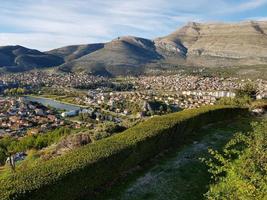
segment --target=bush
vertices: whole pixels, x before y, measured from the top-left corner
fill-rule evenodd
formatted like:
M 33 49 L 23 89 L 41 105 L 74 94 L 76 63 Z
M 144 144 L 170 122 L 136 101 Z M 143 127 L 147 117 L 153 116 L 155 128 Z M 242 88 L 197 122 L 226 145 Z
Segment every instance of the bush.
M 0 179 L 0 199 L 6 200 L 9 199 L 52 199 L 64 199 L 66 200 L 77 199 L 91 192 L 109 182 L 117 178 L 124 172 L 143 162 L 147 161 L 165 149 L 175 146 L 176 147 L 183 144 L 185 139 L 193 136 L 189 134 L 195 130 L 206 124 L 235 117 L 240 114 L 243 114 L 248 110 L 239 108 L 226 106 L 208 106 L 197 109 L 187 110 L 163 116 L 154 117 L 123 132 L 78 149 L 74 150 L 69 153 L 45 162 L 26 170 L 20 171 L 8 177 Z
M 244 97 L 238 97 L 234 98 L 226 97 L 221 98 L 215 103 L 218 105 L 225 105 L 240 106 L 248 106 L 250 105 L 252 101 L 251 97 L 247 96 L 242 96 Z
M 38 135 L 29 135 L 22 138 L 18 140 L 8 136 L 1 139 L 0 142 L 0 148 L 5 149 L 8 153 L 13 154 L 17 152 L 22 152 L 26 151 L 30 149 L 34 149 L 38 150 L 48 146 L 59 141 L 59 139 L 66 135 L 68 135 L 72 132 L 70 128 L 61 127 L 54 130 L 55 131 L 48 132 L 44 134 Z
M 260 200 L 267 199 L 267 125 L 267 121 L 260 123 L 253 124 L 254 130 L 246 134 L 237 133 L 233 139 L 226 145 L 222 153 L 217 152 L 219 151 L 210 150 L 212 157 L 207 163 L 210 169 L 210 171 L 216 183 L 211 185 L 209 191 L 206 195 L 207 198 L 212 200 L 221 199 L 232 199 L 241 200 L 245 199 L 250 200 Z
M 240 89 L 236 90 L 236 97 L 238 98 L 242 98 L 246 96 L 251 98 L 255 97 L 257 90 L 255 85 L 249 82 L 247 83 Z

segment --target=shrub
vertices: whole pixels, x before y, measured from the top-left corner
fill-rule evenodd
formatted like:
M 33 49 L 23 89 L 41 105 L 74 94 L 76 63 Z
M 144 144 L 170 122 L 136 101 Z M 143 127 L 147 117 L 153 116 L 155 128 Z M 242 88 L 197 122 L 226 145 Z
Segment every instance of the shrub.
M 257 90 L 255 85 L 249 82 L 247 83 L 240 89 L 236 90 L 236 94 L 237 98 L 242 98 L 246 96 L 250 97 L 251 98 L 255 97 Z
M 165 149 L 183 144 L 185 139 L 193 136 L 189 134 L 195 130 L 206 124 L 235 117 L 240 114 L 243 114 L 248 110 L 239 108 L 226 106 L 208 106 L 197 109 L 187 110 L 167 115 L 154 117 L 123 132 L 98 141 L 94 143 L 72 151 L 62 156 L 50 160 L 26 170 L 20 171 L 8 177 L 0 179 L 0 199 L 6 200 L 9 199 L 58 199 L 63 199 L 67 200 L 76 199 L 91 192 L 109 182 L 117 178 L 124 172 L 141 163 L 150 159 Z
M 68 135 L 72 132 L 70 128 L 60 127 L 62 128 L 58 128 L 53 131 L 38 135 L 30 135 L 23 137 L 20 139 L 15 139 L 9 136 L 5 137 L 0 140 L 0 148 L 5 149 L 8 153 L 13 154 L 17 152 L 22 152 L 26 151 L 30 149 L 41 149 L 59 141 L 63 136 Z
M 232 199 L 241 200 L 245 199 L 250 200 L 260 200 L 267 199 L 267 125 L 267 120 L 265 122 L 253 124 L 254 131 L 245 134 L 237 133 L 232 140 L 229 141 L 221 153 L 214 150 L 209 150 L 212 156 L 211 159 L 206 162 L 214 179 L 215 183 L 211 185 L 209 191 L 206 195 L 207 198 L 212 200 L 221 199 Z
M 244 95 L 246 96 L 233 98 L 228 97 L 224 97 L 219 99 L 216 103 L 218 105 L 224 105 L 241 106 L 248 106 L 250 105 L 252 101 L 251 97 Z

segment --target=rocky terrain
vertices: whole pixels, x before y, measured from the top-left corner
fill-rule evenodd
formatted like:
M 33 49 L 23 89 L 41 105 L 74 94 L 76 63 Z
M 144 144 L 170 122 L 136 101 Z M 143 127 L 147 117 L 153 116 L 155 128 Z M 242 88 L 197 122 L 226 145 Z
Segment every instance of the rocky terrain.
M 155 40 L 156 46 L 161 49 L 164 54 L 167 52 L 173 53 L 174 55 L 182 53 L 186 58 L 186 64 L 191 64 L 199 66 L 210 66 L 219 65 L 223 66 L 234 65 L 247 65 L 266 64 L 267 60 L 267 22 L 259 22 L 251 21 L 249 22 L 245 22 L 234 24 L 215 23 L 205 24 L 196 23 L 192 22 L 171 34 L 165 37 L 159 38 Z
M 0 65 L 9 71 L 20 71 L 34 68 L 58 66 L 60 71 L 85 71 L 93 74 L 111 76 L 141 74 L 145 72 L 149 69 L 158 69 L 164 66 L 189 66 L 214 67 L 251 66 L 251 70 L 255 66 L 267 66 L 267 22 L 251 21 L 246 22 L 234 23 L 199 23 L 191 22 L 169 35 L 152 40 L 130 36 L 119 37 L 109 42 L 103 43 L 68 46 L 42 53 L 36 50 L 32 50 L 17 46 L 0 47 Z

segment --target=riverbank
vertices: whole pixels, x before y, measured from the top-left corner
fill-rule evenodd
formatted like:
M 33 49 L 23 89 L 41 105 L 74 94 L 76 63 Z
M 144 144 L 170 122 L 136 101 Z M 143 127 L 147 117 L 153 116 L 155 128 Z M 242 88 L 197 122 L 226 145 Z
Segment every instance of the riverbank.
M 53 107 L 57 109 L 68 110 L 66 111 L 79 110 L 85 108 L 87 108 L 87 106 L 74 104 L 67 102 L 65 102 L 59 101 L 54 98 L 45 97 L 41 96 L 33 95 L 25 95 L 24 97 L 29 100 L 31 101 L 35 101 L 47 106 L 47 105 Z

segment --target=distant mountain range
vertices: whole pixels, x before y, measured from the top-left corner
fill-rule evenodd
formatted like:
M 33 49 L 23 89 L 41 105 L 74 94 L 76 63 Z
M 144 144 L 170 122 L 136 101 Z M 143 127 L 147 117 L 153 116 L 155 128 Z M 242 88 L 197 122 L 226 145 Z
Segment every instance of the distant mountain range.
M 141 74 L 145 72 L 149 69 L 160 69 L 163 65 L 172 66 L 199 66 L 210 67 L 233 66 L 240 66 L 267 65 L 267 22 L 248 21 L 250 22 L 232 23 L 199 23 L 191 22 L 167 36 L 158 38 L 153 40 L 130 36 L 119 37 L 109 42 L 93 44 L 68 46 L 45 52 L 30 49 L 20 46 L 6 46 L 0 47 L 0 70 L 13 72 L 30 70 L 34 68 L 54 67 L 58 65 L 58 70 L 67 72 L 78 71 L 83 71 L 94 74 L 112 76 L 134 74 Z

